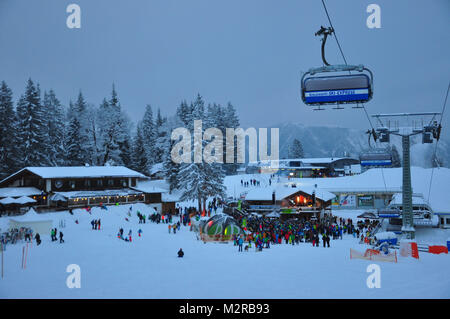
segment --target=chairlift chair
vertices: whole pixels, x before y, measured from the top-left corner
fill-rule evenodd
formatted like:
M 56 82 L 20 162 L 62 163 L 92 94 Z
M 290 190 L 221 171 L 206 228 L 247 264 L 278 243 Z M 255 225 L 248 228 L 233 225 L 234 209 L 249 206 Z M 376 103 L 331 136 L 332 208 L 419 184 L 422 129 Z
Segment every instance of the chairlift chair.
M 323 35 L 322 44 L 322 59 L 325 66 L 311 69 L 303 74 L 301 81 L 301 94 L 303 102 L 307 105 L 318 106 L 317 110 L 324 110 L 319 106 L 332 104 L 336 105 L 335 109 L 343 109 L 340 104 L 358 104 L 367 102 L 372 99 L 373 93 L 373 75 L 371 71 L 362 65 L 330 65 L 325 58 L 325 43 L 328 36 L 335 31 L 331 28 L 326 28 L 322 26 L 315 36 Z M 347 72 L 350 74 L 339 74 L 343 72 Z

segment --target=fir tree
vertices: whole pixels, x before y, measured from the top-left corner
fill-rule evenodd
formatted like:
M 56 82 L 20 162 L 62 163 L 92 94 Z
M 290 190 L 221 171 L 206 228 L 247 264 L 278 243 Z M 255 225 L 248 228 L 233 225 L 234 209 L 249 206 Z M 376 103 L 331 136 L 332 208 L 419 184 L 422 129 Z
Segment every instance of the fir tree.
M 289 150 L 289 158 L 295 159 L 296 158 L 302 158 L 304 157 L 304 153 L 302 144 L 301 143 L 298 139 L 294 139 Z
M 48 93 L 44 92 L 43 106 L 45 107 L 47 115 L 47 123 L 46 130 L 47 128 L 46 138 L 47 154 L 49 158 L 49 164 L 53 166 L 63 165 L 65 160 L 64 155 L 64 112 L 60 103 L 52 89 Z
M 221 129 L 223 132 L 224 140 L 225 138 L 224 145 L 224 164 L 226 157 L 226 128 L 232 128 L 237 129 L 240 125 L 239 119 L 236 112 L 234 106 L 230 103 L 228 103 L 226 108 L 222 112 L 218 112 L 224 114 L 225 123 L 222 125 Z M 234 163 L 227 163 L 223 165 L 226 174 L 229 175 L 236 174 L 239 165 L 237 162 L 237 137 L 235 136 L 233 141 L 228 141 L 228 143 L 233 143 L 234 147 Z M 219 123 L 220 126 L 220 120 Z
M 21 166 L 47 166 L 49 163 L 46 144 L 47 137 L 45 135 L 47 131 L 47 122 L 46 118 L 47 116 L 41 104 L 40 91 L 39 85 L 35 85 L 31 79 L 29 79 L 26 88 L 25 92 L 20 98 L 17 105 L 17 117 L 18 141 L 21 157 L 20 162 Z
M 148 174 L 148 168 L 147 157 L 145 151 L 143 135 L 142 130 L 142 123 L 138 123 L 136 129 L 136 133 L 133 140 L 132 153 L 132 165 L 131 167 L 135 170 L 144 174 Z
M 64 142 L 65 154 L 66 165 L 73 166 L 82 166 L 85 164 L 83 150 L 80 141 L 81 129 L 81 125 L 77 115 L 77 109 L 71 101 L 69 104 L 68 117 L 67 115 L 68 120 Z
M 17 160 L 18 154 L 16 136 L 17 132 L 16 127 L 16 117 L 12 97 L 12 91 L 3 80 L 0 86 L 0 177 L 4 177 L 18 169 Z
M 201 164 L 194 161 L 190 163 L 181 163 L 179 170 L 178 186 L 184 191 L 180 200 L 197 200 L 199 211 L 202 211 L 202 203 L 204 210 L 207 198 L 213 196 L 223 196 L 224 192 L 223 181 L 224 175 L 221 165 L 214 163 L 210 164 L 206 163 L 202 160 Z M 191 118 L 192 122 L 196 120 L 201 120 L 205 123 L 205 110 L 203 98 L 198 94 L 195 100 L 191 105 L 190 110 L 193 112 L 184 119 Z M 191 160 L 194 160 L 194 150 L 200 148 L 202 152 L 207 142 L 202 139 L 194 139 L 192 134 L 192 139 Z M 193 132 L 194 123 L 187 123 L 187 127 Z M 199 145 L 196 143 L 202 143 Z
M 167 125 L 165 125 L 167 121 L 167 119 L 162 117 L 161 113 L 159 108 L 158 107 L 157 116 L 155 122 L 155 133 L 156 133 L 154 150 L 155 156 L 155 163 L 159 163 L 163 162 L 165 149 L 167 147 L 167 143 L 168 135 L 169 134 L 171 133 L 167 131 Z

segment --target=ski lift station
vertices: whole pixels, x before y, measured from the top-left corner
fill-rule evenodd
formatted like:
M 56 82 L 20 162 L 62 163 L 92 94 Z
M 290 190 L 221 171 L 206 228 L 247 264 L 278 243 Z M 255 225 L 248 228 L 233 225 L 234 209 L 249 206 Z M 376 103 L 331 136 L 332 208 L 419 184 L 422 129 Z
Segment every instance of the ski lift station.
M 252 162 L 247 165 L 246 174 L 268 172 L 272 170 L 275 175 L 293 178 L 324 177 L 335 177 L 348 175 L 359 174 L 361 171 L 360 161 L 357 159 L 349 157 L 330 157 L 326 158 L 308 158 L 286 159 L 267 161 Z
M 276 175 L 272 180 L 277 182 L 266 183 L 260 187 L 253 188 L 246 192 L 244 197 L 248 211 L 266 214 L 275 211 L 281 212 L 282 217 L 286 212 L 304 214 L 314 212 L 319 213 L 323 210 L 340 210 L 373 212 L 382 215 L 388 211 L 394 215 L 381 217 L 401 220 L 402 204 L 402 167 L 398 168 L 372 168 L 360 174 L 330 178 L 290 178 Z M 450 179 L 450 169 L 444 168 L 439 168 L 439 174 L 435 173 L 431 187 L 430 198 L 427 198 L 430 189 L 429 184 L 432 168 L 428 169 L 417 167 L 412 167 L 413 208 L 414 216 L 414 225 L 419 226 L 436 226 L 436 219 L 443 228 L 450 226 L 450 199 L 447 194 L 447 186 Z M 316 205 L 312 205 L 313 192 L 316 199 Z M 231 184 L 232 175 L 225 180 L 229 179 Z M 240 179 L 246 175 L 239 175 Z M 391 212 L 396 208 L 397 212 Z M 275 198 L 272 197 L 275 191 Z

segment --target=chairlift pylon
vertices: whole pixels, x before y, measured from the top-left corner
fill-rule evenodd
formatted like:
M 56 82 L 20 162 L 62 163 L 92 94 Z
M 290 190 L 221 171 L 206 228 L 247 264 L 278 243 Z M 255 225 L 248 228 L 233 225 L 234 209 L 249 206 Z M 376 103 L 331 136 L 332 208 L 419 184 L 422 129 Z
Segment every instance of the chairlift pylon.
M 364 103 L 370 101 L 373 95 L 373 75 L 371 71 L 362 65 L 330 65 L 325 58 L 325 44 L 328 36 L 334 33 L 333 28 L 325 28 L 321 25 L 321 29 L 314 35 L 319 36 L 323 36 L 321 49 L 324 66 L 316 68 L 312 68 L 303 74 L 301 81 L 301 93 L 303 102 L 308 105 L 319 106 L 319 110 L 321 105 L 336 104 L 335 109 L 343 109 L 340 104 L 356 104 L 356 108 L 361 108 L 358 103 Z M 325 76 L 316 76 L 323 73 L 330 74 Z M 350 74 L 338 74 L 342 72 L 347 72 Z

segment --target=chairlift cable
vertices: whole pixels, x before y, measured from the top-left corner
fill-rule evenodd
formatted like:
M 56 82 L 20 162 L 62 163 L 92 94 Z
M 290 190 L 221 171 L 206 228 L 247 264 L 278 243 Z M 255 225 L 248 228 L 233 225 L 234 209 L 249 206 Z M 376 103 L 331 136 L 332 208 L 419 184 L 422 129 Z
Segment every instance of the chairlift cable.
M 345 63 L 345 65 L 348 65 L 347 60 L 345 56 L 342 48 L 336 34 L 336 30 L 333 25 L 329 14 L 324 0 L 321 0 L 322 3 L 328 20 L 331 28 L 333 31 L 334 37 L 335 39 L 343 59 Z M 362 106 L 366 116 L 372 129 L 373 134 L 375 134 L 375 130 L 364 104 L 365 103 L 361 103 Z M 383 168 L 381 166 L 382 177 L 386 192 L 387 190 L 386 182 L 385 180 Z M 377 140 L 374 135 L 375 143 L 379 141 Z M 351 74 L 350 70 L 348 74 Z M 356 104 L 359 105 L 359 103 Z M 370 140 L 370 135 L 369 138 Z
M 435 147 L 434 150 L 432 157 L 432 169 L 430 179 L 428 195 L 427 200 L 429 204 L 430 199 L 432 182 L 433 178 L 434 170 L 435 164 L 434 166 L 434 161 L 436 161 L 437 145 L 438 147 L 439 137 L 436 141 Z M 447 88 L 446 96 L 444 102 L 443 108 L 441 114 L 440 122 L 439 123 L 439 127 L 441 127 L 441 125 L 444 114 L 446 108 L 447 100 L 450 88 L 450 81 Z

